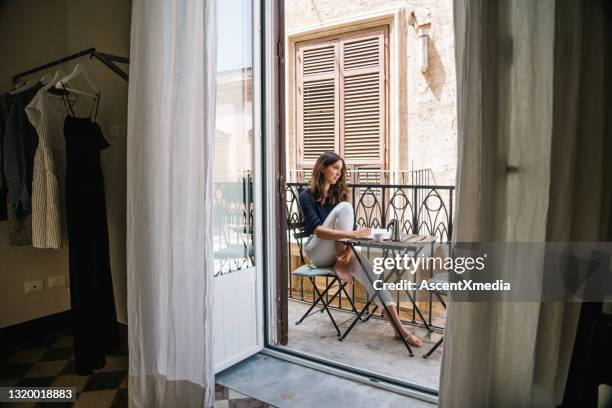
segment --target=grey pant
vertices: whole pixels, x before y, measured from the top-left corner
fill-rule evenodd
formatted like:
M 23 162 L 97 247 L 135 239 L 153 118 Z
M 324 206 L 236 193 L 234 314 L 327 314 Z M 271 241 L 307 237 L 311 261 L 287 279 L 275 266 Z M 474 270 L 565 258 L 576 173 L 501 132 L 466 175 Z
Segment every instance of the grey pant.
M 332 267 L 336 261 L 336 257 L 341 254 L 345 247 L 345 245 L 332 240 L 327 240 L 311 235 L 305 245 L 305 254 L 316 267 Z M 346 231 L 352 231 L 354 223 L 354 214 L 352 206 L 347 202 L 341 202 L 333 209 L 324 221 L 322 227 Z M 371 299 L 374 296 L 375 290 L 368 279 L 366 273 L 353 254 L 348 267 L 350 273 L 368 292 Z M 382 278 L 373 272 L 373 268 L 369 260 L 364 255 L 360 257 L 372 282 Z M 393 298 L 388 290 L 380 290 L 379 293 L 386 305 L 395 305 Z M 378 298 L 374 299 L 378 305 L 382 306 Z

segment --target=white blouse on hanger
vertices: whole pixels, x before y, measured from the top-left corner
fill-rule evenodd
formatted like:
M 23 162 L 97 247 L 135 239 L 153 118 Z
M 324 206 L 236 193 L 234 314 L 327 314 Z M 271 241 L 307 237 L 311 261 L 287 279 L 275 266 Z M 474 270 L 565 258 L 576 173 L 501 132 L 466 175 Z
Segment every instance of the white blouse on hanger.
M 32 190 L 32 243 L 34 247 L 59 249 L 67 239 L 65 199 L 65 178 L 66 166 L 64 128 L 65 119 L 68 113 L 68 109 L 61 95 L 57 95 L 41 89 L 26 108 L 26 112 L 30 121 L 37 132 L 39 140 L 34 159 Z M 86 98 L 81 96 L 71 95 L 71 104 L 77 117 L 88 117 L 90 107 Z

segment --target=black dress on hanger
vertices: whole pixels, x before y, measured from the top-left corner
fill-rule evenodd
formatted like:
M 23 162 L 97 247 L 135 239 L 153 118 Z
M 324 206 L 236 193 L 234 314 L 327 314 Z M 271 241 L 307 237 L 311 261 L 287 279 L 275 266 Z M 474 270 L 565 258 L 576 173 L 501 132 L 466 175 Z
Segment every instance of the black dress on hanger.
M 66 204 L 69 245 L 69 265 L 75 368 L 76 374 L 85 375 L 105 365 L 105 353 L 117 349 L 120 345 L 110 264 L 107 218 L 103 175 L 100 162 L 100 152 L 110 146 L 104 137 L 99 126 L 95 121 L 95 117 L 76 118 L 69 99 L 64 97 L 69 112 L 64 123 L 64 132 L 66 152 Z M 96 117 L 99 103 L 99 93 L 96 99 Z

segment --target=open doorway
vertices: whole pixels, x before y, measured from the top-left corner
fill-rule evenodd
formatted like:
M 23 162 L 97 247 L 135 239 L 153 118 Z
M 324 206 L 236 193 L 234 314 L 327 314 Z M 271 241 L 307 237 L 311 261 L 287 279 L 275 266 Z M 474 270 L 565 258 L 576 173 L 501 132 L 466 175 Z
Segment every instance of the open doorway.
M 283 5 L 284 41 L 284 107 L 280 108 L 284 116 L 284 184 L 286 219 L 284 244 L 284 269 L 277 272 L 277 317 L 278 334 L 271 343 L 281 349 L 373 377 L 437 393 L 443 344 L 442 339 L 446 315 L 443 299 L 431 293 L 393 291 L 395 306 L 404 326 L 425 343 L 410 356 L 402 342 L 395 338 L 393 328 L 374 303 L 368 306 L 372 298 L 360 283 L 348 284 L 341 291 L 339 281 L 330 276 L 309 277 L 294 273 L 300 266 L 311 263 L 303 249 L 309 235 L 303 229 L 298 194 L 308 187 L 314 163 L 322 152 L 335 150 L 345 161 L 356 226 L 383 229 L 395 218 L 406 236 L 434 236 L 437 251 L 452 239 L 457 149 L 456 100 L 452 3 L 423 5 L 405 1 L 390 6 L 384 2 L 357 4 L 350 2 L 308 2 L 285 0 Z M 417 281 L 435 273 L 431 270 L 423 270 L 408 278 Z M 350 328 L 361 308 L 365 310 L 359 322 Z

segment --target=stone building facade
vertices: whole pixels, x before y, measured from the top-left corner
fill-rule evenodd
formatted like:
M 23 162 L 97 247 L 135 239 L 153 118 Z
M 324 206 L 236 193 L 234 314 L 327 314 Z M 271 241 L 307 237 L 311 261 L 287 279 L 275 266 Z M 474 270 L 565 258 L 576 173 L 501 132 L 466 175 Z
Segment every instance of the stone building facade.
M 304 168 L 304 117 L 299 110 L 303 108 L 301 83 L 305 70 L 302 60 L 304 45 L 335 39 L 379 29 L 385 31 L 385 81 L 383 154 L 385 170 L 395 172 L 407 170 L 431 169 L 434 182 L 440 185 L 454 185 L 457 159 L 456 84 L 454 50 L 453 4 L 451 0 L 436 1 L 410 0 L 285 0 L 286 64 L 286 91 L 287 169 Z M 422 72 L 422 35 L 426 35 L 427 69 Z

